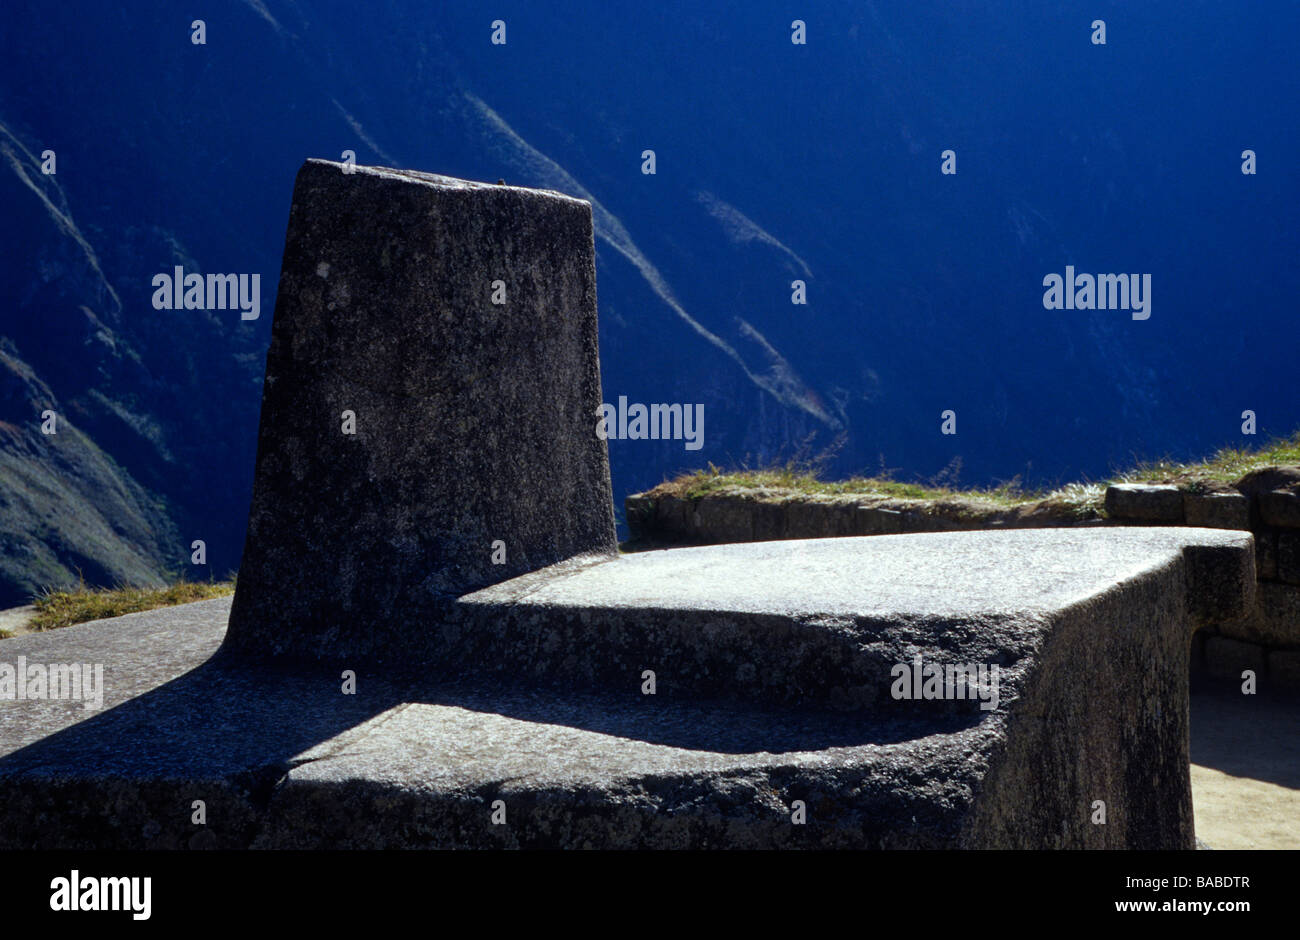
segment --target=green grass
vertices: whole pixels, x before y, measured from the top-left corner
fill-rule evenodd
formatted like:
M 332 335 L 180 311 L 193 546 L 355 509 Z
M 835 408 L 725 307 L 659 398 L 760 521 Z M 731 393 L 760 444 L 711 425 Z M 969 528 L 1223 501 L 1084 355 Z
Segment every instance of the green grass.
M 1231 484 L 1251 470 L 1282 464 L 1300 464 L 1300 430 L 1285 438 L 1275 440 L 1255 450 L 1227 448 L 1202 461 L 1182 463 L 1166 459 L 1143 463 L 1103 481 L 1073 482 L 1049 491 L 1024 489 L 1017 480 L 992 488 L 959 488 L 950 486 L 896 481 L 887 476 L 859 477 L 838 481 L 824 480 L 815 466 L 793 462 L 764 469 L 742 469 L 725 471 L 711 464 L 706 469 L 683 474 L 656 487 L 651 494 L 696 499 L 724 490 L 763 488 L 812 495 L 868 495 L 886 498 L 918 500 L 959 500 L 985 502 L 1008 508 L 1042 501 L 1079 515 L 1100 514 L 1107 484 L 1115 482 L 1150 482 L 1173 483 L 1192 490 L 1211 482 Z
M 1167 460 L 1143 463 L 1116 478 L 1115 482 L 1161 482 L 1190 485 L 1200 482 L 1233 483 L 1250 471 L 1273 465 L 1300 464 L 1300 431 L 1286 438 L 1275 440 L 1256 450 L 1224 448 L 1206 460 L 1185 464 Z
M 84 583 L 75 589 L 48 591 L 32 601 L 35 611 L 31 626 L 34 631 L 43 631 L 94 620 L 115 617 L 130 613 L 225 596 L 234 592 L 235 584 L 234 580 L 227 582 L 180 582 L 165 588 L 139 588 L 126 586 L 110 589 L 87 588 Z
M 840 481 L 822 480 L 818 469 L 791 463 L 787 465 L 758 470 L 747 469 L 724 471 L 710 464 L 708 469 L 684 474 L 656 488 L 655 492 L 666 493 L 689 499 L 697 499 L 723 489 L 742 488 L 763 488 L 797 492 L 810 495 L 875 495 L 884 498 L 922 500 L 936 500 L 960 497 L 987 501 L 1008 506 L 1025 502 L 1039 494 L 1025 491 L 1015 482 L 988 489 L 956 489 L 947 486 L 900 482 L 886 476 L 858 477 Z

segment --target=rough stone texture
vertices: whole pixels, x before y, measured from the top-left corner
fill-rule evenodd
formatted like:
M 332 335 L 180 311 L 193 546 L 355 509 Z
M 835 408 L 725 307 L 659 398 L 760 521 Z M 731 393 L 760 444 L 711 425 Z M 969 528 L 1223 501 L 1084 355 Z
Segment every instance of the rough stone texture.
M 640 494 L 634 494 L 625 498 L 624 505 L 624 510 L 629 529 L 636 531 L 652 526 L 657 512 L 656 500 Z
M 821 538 L 847 536 L 857 534 L 855 524 L 858 508 L 856 500 L 849 498 L 834 498 L 807 504 L 799 513 L 786 516 L 785 538 L 790 539 Z
M 632 542 L 640 547 L 867 535 L 996 529 L 1092 526 L 1107 523 L 1096 516 L 1041 502 L 1009 507 L 996 502 L 960 497 L 949 499 L 903 499 L 862 494 L 814 495 L 757 487 L 738 487 L 688 499 L 676 495 L 647 493 L 629 496 L 624 504 Z
M 1276 578 L 1280 581 L 1293 585 L 1300 585 L 1300 532 L 1281 531 L 1277 533 Z
M 1102 594 L 1116 574 L 1176 562 L 1188 585 L 1177 592 L 1197 625 L 1243 614 L 1255 595 L 1249 535 L 1212 530 L 1123 528 L 927 534 L 726 545 L 642 553 L 603 563 L 572 563 L 476 592 L 462 598 L 458 618 L 443 622 L 436 646 L 447 651 L 449 663 L 477 663 L 502 676 L 525 675 L 575 686 L 634 687 L 646 668 L 658 672 L 660 696 L 721 696 L 849 709 L 872 708 L 888 685 L 889 667 L 907 657 L 906 648 L 926 649 L 925 635 L 962 646 L 971 661 L 1007 662 L 1021 655 L 1021 624 L 1013 614 L 1057 609 L 1075 597 Z
M 1263 494 L 1278 490 L 1288 490 L 1292 492 L 1300 492 L 1300 467 L 1289 466 L 1283 467 L 1271 466 L 1251 471 L 1245 475 L 1235 484 L 1235 488 L 1256 503 L 1256 516 L 1258 516 L 1258 500 Z M 1258 524 L 1258 517 L 1253 521 Z
M 1254 534 L 1256 545 L 1256 565 L 1257 577 L 1260 581 L 1277 580 L 1277 533 L 1270 530 L 1256 530 Z
M 1052 498 L 1010 506 L 966 496 L 941 499 L 913 500 L 862 493 L 827 496 L 761 487 L 727 487 L 687 502 L 661 488 L 628 497 L 628 519 L 632 539 L 647 544 L 715 544 L 723 541 L 721 534 L 700 521 L 711 515 L 706 507 L 714 499 L 732 503 L 733 511 L 750 511 L 755 540 L 883 534 L 906 532 L 1086 526 L 1143 523 L 1248 530 L 1275 539 L 1277 527 L 1263 522 L 1257 503 L 1262 495 L 1272 493 L 1275 500 L 1300 498 L 1300 467 L 1269 467 L 1246 474 L 1236 485 L 1201 480 L 1199 492 L 1178 490 L 1179 509 L 1172 485 L 1118 484 L 1109 504 L 1114 516 L 1102 517 L 1091 509 L 1070 506 Z M 852 520 L 832 521 L 827 505 L 854 505 Z M 1263 545 L 1257 559 L 1264 579 L 1271 576 L 1273 557 Z M 687 515 L 673 509 L 684 502 L 694 508 Z M 1286 520 L 1292 517 L 1270 510 L 1270 519 Z
M 1234 532 L 1229 539 L 1216 543 L 1204 538 L 1204 534 L 1222 530 L 1190 529 L 1203 535 L 1197 540 L 1196 535 L 1185 550 L 1189 588 L 1189 610 L 1196 624 L 1218 623 L 1245 615 L 1257 602 L 1257 582 L 1254 576 L 1253 539 L 1249 533 Z M 1252 549 L 1243 555 L 1239 550 L 1242 544 Z
M 902 511 L 879 507 L 872 507 L 862 506 L 857 510 L 859 534 L 894 534 L 903 532 L 904 520 Z
M 656 502 L 656 518 L 662 520 L 662 524 L 671 526 L 677 531 L 685 533 L 693 530 L 693 517 L 694 513 L 691 501 L 674 497 L 667 497 Z M 633 520 L 629 517 L 630 527 Z
M 1257 677 L 1263 675 L 1265 663 L 1263 647 L 1257 644 L 1242 641 L 1223 636 L 1207 636 L 1205 643 L 1206 670 L 1210 675 L 1220 678 L 1240 680 L 1242 672 L 1247 669 L 1255 671 Z
M 1285 528 L 1300 529 L 1300 492 L 1277 489 L 1261 493 L 1257 497 L 1261 521 L 1266 525 Z
M 698 518 L 696 528 L 714 533 L 722 542 L 747 542 L 753 540 L 753 527 L 751 507 L 747 501 L 736 498 L 702 501 L 695 508 Z
M 753 507 L 753 532 L 755 541 L 771 541 L 783 538 L 786 530 L 786 502 L 756 501 Z
M 1187 492 L 1183 494 L 1184 522 L 1191 526 L 1239 530 L 1248 530 L 1250 522 L 1250 501 L 1243 495 L 1235 491 L 1226 490 L 1217 492 L 1201 493 Z
M 357 696 L 341 695 L 338 669 L 217 653 L 227 602 L 212 600 L 3 642 L 0 659 L 104 662 L 108 684 L 107 709 L 88 718 L 77 704 L 23 701 L 0 707 L 0 848 L 175 847 L 1076 847 L 1190 848 L 1193 844 L 1187 745 L 1187 655 L 1197 611 L 1222 610 L 1226 593 L 1252 566 L 1250 537 L 1208 529 L 1122 529 L 937 534 L 683 549 L 601 561 L 577 558 L 458 600 L 439 647 L 448 651 L 447 667 L 404 671 L 357 659 Z M 984 712 L 969 702 L 894 701 L 880 668 L 919 653 L 928 661 L 1001 663 L 998 709 Z M 190 826 L 188 806 L 198 797 L 209 801 L 207 830 Z M 647 651 L 658 673 L 658 695 L 640 694 Z M 795 799 L 806 803 L 809 824 L 793 827 L 788 815 Z M 494 799 L 506 801 L 508 825 L 488 824 Z M 1109 806 L 1106 827 L 1088 822 L 1095 798 Z M 494 682 L 497 651 L 513 664 Z M 1208 551 L 1220 565 L 1196 563 Z
M 1300 646 L 1300 586 L 1271 582 L 1260 582 L 1256 589 L 1256 599 L 1248 614 L 1242 617 L 1224 620 L 1216 625 L 1216 631 L 1226 636 L 1267 646 Z
M 1300 642 L 1300 611 L 1295 592 L 1300 586 L 1300 532 L 1265 525 L 1253 503 L 1262 493 L 1293 493 L 1300 480 L 1300 468 L 1273 467 L 1251 472 L 1234 486 L 1211 482 L 1203 484 L 1208 490 L 1183 493 L 1184 524 L 1244 531 L 1252 526 L 1255 543 L 1255 577 L 1260 583 L 1256 602 L 1244 616 L 1227 617 L 1220 623 L 1211 618 L 1194 640 L 1193 661 L 1204 664 L 1204 636 L 1216 633 L 1286 653 Z M 920 512 L 908 501 L 893 499 L 858 504 L 853 525 L 853 533 L 864 535 L 958 528 L 990 529 L 1072 525 L 1127 524 L 1124 520 L 1066 520 L 1053 516 L 1041 519 L 1032 506 L 985 513 L 970 505 L 948 507 L 935 500 L 926 506 L 940 512 Z M 823 498 L 757 488 L 743 497 L 755 520 L 765 519 L 762 530 L 755 529 L 756 540 L 787 538 L 787 518 L 808 534 L 826 535 L 822 514 L 810 514 L 809 504 Z M 628 499 L 647 507 L 638 536 L 671 542 L 683 538 L 683 530 L 664 511 L 677 497 L 644 495 Z M 698 525 L 691 534 L 696 543 L 717 543 L 719 533 Z M 701 507 L 713 499 L 735 498 L 726 491 L 699 499 Z M 1215 563 L 1211 556 L 1203 556 L 1211 566 Z
M 468 182 L 426 174 L 361 167 L 346 175 L 339 164 L 311 159 L 300 170 L 295 186 L 266 372 L 252 506 L 229 636 L 232 646 L 251 651 L 316 655 L 411 655 L 418 652 L 425 624 L 459 594 L 583 553 L 612 553 L 615 543 L 606 444 L 594 434 L 600 397 L 591 205 L 556 193 Z M 356 415 L 356 435 L 343 435 L 341 412 Z M 506 564 L 492 564 L 492 542 L 505 542 Z M 495 280 L 504 281 L 507 304 L 491 303 Z
M 1107 513 L 1111 518 L 1132 522 L 1177 524 L 1184 520 L 1183 495 L 1177 486 L 1160 484 L 1114 484 L 1107 488 L 1104 505 Z

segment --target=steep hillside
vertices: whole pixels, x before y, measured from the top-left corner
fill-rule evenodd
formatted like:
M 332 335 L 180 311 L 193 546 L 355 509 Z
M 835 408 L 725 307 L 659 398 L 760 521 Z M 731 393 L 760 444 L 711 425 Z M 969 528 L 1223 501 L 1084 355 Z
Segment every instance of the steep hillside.
M 141 486 L 68 418 L 66 411 L 44 383 L 20 360 L 11 342 L 0 339 L 0 607 L 23 604 L 42 589 L 76 583 L 82 577 L 94 584 L 127 583 L 160 586 L 187 557 L 165 506 Z M 53 434 L 41 433 L 42 413 L 54 412 Z

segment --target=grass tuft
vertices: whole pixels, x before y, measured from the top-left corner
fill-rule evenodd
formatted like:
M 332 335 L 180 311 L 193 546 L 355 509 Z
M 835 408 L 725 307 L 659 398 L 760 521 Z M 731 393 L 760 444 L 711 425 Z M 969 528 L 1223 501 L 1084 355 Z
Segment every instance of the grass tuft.
M 771 489 L 813 495 L 846 494 L 917 500 L 962 499 L 1012 507 L 1042 500 L 1084 517 L 1101 514 L 1107 484 L 1122 482 L 1172 483 L 1193 490 L 1211 483 L 1233 483 L 1250 471 L 1270 466 L 1300 464 L 1300 430 L 1287 437 L 1275 440 L 1255 450 L 1224 448 L 1206 460 L 1184 463 L 1165 459 L 1141 463 L 1102 482 L 1073 482 L 1049 491 L 1024 489 L 1018 479 L 990 488 L 959 488 L 946 482 L 943 473 L 930 484 L 897 482 L 886 474 L 835 481 L 822 480 L 819 465 L 793 461 L 763 469 L 722 470 L 710 463 L 707 469 L 686 473 L 659 485 L 651 492 L 695 500 L 725 489 Z
M 43 631 L 95 620 L 120 616 L 126 614 L 225 596 L 234 592 L 234 580 L 227 582 L 180 582 L 165 588 L 141 588 L 126 586 L 110 589 L 87 588 L 83 582 L 76 589 L 47 591 L 33 600 L 35 611 L 31 624 L 32 631 Z
M 956 489 L 948 486 L 901 482 L 885 476 L 859 477 L 838 481 L 823 480 L 818 469 L 787 465 L 757 470 L 747 469 L 725 472 L 710 464 L 708 469 L 684 474 L 656 488 L 658 492 L 668 491 L 683 498 L 698 499 L 720 490 L 732 488 L 773 489 L 797 492 L 810 495 L 869 495 L 895 499 L 936 500 L 958 497 L 987 501 L 1003 505 L 1015 505 L 1034 495 L 1023 491 L 1017 481 L 986 489 Z
M 1300 464 L 1300 430 L 1285 438 L 1277 439 L 1256 450 L 1237 448 L 1223 448 L 1205 461 L 1182 463 L 1166 459 L 1138 464 L 1135 468 L 1117 477 L 1115 482 L 1169 483 L 1190 486 L 1196 483 L 1210 482 L 1233 483 L 1251 471 L 1271 466 Z

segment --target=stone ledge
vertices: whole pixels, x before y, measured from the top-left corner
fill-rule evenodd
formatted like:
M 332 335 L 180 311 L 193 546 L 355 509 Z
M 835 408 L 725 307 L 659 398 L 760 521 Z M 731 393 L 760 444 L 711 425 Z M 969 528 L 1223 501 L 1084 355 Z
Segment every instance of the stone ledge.
M 767 702 L 852 709 L 870 708 L 889 685 L 889 668 L 917 653 L 950 658 L 957 643 L 967 660 L 1014 666 L 1035 646 L 1032 637 L 1082 598 L 1097 598 L 1116 584 L 1175 570 L 1183 584 L 1174 590 L 1197 625 L 1240 616 L 1251 607 L 1255 585 L 1249 535 L 1204 529 L 1125 528 L 961 532 L 737 544 L 640 553 L 551 575 L 545 571 L 467 595 L 460 600 L 460 615 L 430 633 L 430 655 L 484 664 L 501 673 L 559 678 L 585 685 L 634 687 L 647 667 L 671 677 L 660 694 L 754 697 Z
M 1183 492 L 1183 510 L 1185 524 L 1192 526 L 1238 530 L 1250 529 L 1250 500 L 1237 491 L 1218 491 L 1205 493 Z
M 415 672 L 363 660 L 355 663 L 357 695 L 342 695 L 339 666 L 246 659 L 218 649 L 230 608 L 225 598 L 5 641 L 0 656 L 39 662 L 103 662 L 108 686 L 104 710 L 88 716 L 79 704 L 22 700 L 0 705 L 0 848 L 397 847 L 917 847 L 1190 848 L 1193 841 L 1187 765 L 1187 650 L 1192 609 L 1218 609 L 1227 589 L 1202 583 L 1196 552 L 1235 551 L 1241 572 L 1251 569 L 1249 538 L 1219 531 L 1126 530 L 956 534 L 807 543 L 811 568 L 824 578 L 774 612 L 763 588 L 767 565 L 799 565 L 791 543 L 666 552 L 615 561 L 577 561 L 557 572 L 536 572 L 462 600 L 460 625 L 484 629 L 507 609 L 517 618 L 499 633 L 520 662 L 542 654 L 558 666 L 542 683 L 497 682 L 453 643 L 443 664 Z M 830 643 L 874 610 L 898 618 L 898 646 L 959 661 L 999 645 L 1005 617 L 1020 651 L 995 710 L 934 710 L 890 697 L 854 714 L 742 700 L 732 678 L 716 688 L 724 697 L 648 696 L 624 682 L 585 692 L 569 680 L 584 656 L 596 663 L 656 609 L 698 610 L 709 597 L 711 609 L 806 621 Z M 550 650 L 517 631 L 531 609 L 576 612 Z M 654 605 L 635 584 L 675 574 Z M 189 823 L 193 799 L 208 801 L 208 826 L 200 831 Z M 1089 824 L 1093 799 L 1108 801 L 1108 825 Z M 721 585 L 703 555 L 736 567 Z M 505 801 L 507 825 L 489 825 L 491 803 Z M 581 599 L 594 633 L 572 632 Z M 804 801 L 808 825 L 789 823 L 795 800 Z M 847 556 L 861 563 L 853 579 L 835 566 Z M 589 648 L 586 637 L 604 635 L 605 647 Z M 659 680 L 671 689 L 672 667 Z
M 1246 616 L 1227 619 L 1214 625 L 1214 631 L 1229 638 L 1275 647 L 1300 646 L 1300 586 L 1271 582 L 1260 582 L 1257 586 L 1256 600 Z
M 1300 532 L 1279 531 L 1277 535 L 1276 572 L 1277 580 L 1290 585 L 1300 585 Z
M 1264 514 L 1280 523 L 1292 518 L 1277 507 L 1295 506 L 1291 498 L 1300 499 L 1300 467 L 1270 467 L 1250 472 L 1234 484 L 1201 480 L 1184 489 L 1170 484 L 1116 484 L 1107 489 L 1106 516 L 1088 508 L 1072 508 L 1059 500 L 1046 499 L 1011 506 L 963 495 L 931 499 L 907 499 L 871 493 L 811 494 L 794 489 L 724 486 L 699 497 L 682 497 L 677 486 L 668 484 L 625 498 L 626 515 L 633 544 L 716 544 L 722 542 L 886 534 L 909 532 L 1140 524 L 1177 525 L 1270 533 L 1275 543 L 1279 526 L 1261 519 L 1260 499 L 1277 503 Z M 1260 551 L 1261 580 L 1276 577 L 1275 558 Z M 714 522 L 725 518 L 725 531 Z
M 40 662 L 106 659 L 109 688 L 104 710 L 88 717 L 80 705 L 35 701 L 6 703 L 0 710 L 0 848 L 465 848 L 936 847 L 958 843 L 984 753 L 999 737 L 1000 715 L 936 722 L 897 715 L 879 723 L 818 712 L 788 713 L 721 703 L 671 703 L 638 694 L 597 696 L 423 677 L 357 664 L 357 695 L 341 695 L 338 670 L 298 663 L 278 668 L 214 653 L 224 632 L 230 601 L 219 599 L 4 642 L 2 656 Z M 810 826 L 791 826 L 790 805 L 801 798 L 808 807 Z M 193 799 L 207 802 L 207 827 L 190 824 Z M 491 803 L 505 800 L 508 825 L 490 825 Z M 896 782 L 928 775 L 933 782 L 902 788 Z
M 1282 528 L 1300 529 L 1300 493 L 1281 489 L 1276 489 L 1260 493 L 1257 497 L 1260 517 L 1264 524 Z
M 1277 560 L 1277 533 L 1267 530 L 1259 530 L 1254 533 L 1256 542 L 1256 563 L 1257 577 L 1261 582 L 1266 581 L 1277 580 L 1278 573 Z
M 1165 524 L 1178 524 L 1184 522 L 1184 500 L 1182 491 L 1175 485 L 1147 484 L 1114 484 L 1107 488 L 1105 496 L 1105 508 L 1109 517 L 1116 520 L 1131 522 Z
M 1035 504 L 1013 507 L 962 499 L 940 500 L 914 500 L 846 494 L 813 496 L 789 492 L 747 488 L 713 493 L 695 500 L 670 494 L 659 495 L 637 494 L 625 498 L 625 513 L 633 542 L 652 544 L 707 544 L 910 533 L 1058 527 L 1087 527 L 1107 524 L 1094 514 L 1076 514 L 1059 507 Z

